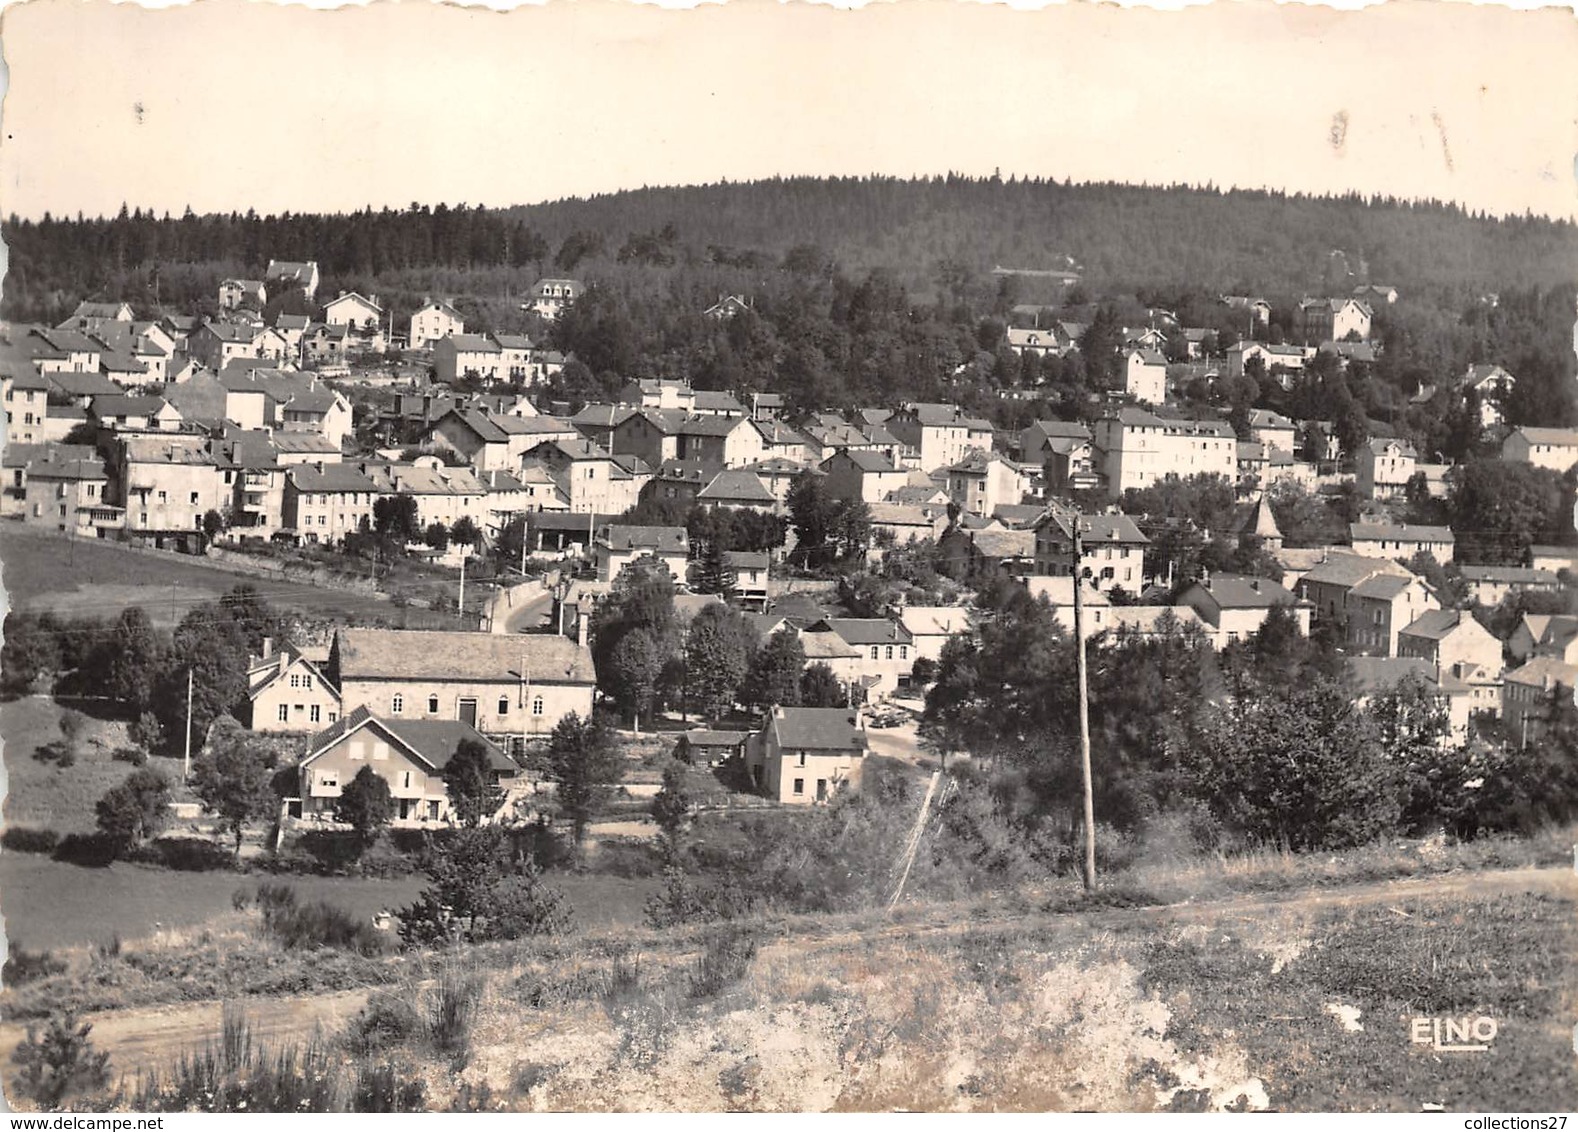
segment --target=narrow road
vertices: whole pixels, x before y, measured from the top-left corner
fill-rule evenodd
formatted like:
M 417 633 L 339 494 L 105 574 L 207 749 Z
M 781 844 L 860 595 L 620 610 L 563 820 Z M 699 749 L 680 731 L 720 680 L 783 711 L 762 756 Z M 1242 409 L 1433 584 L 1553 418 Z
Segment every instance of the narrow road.
M 547 627 L 553 604 L 552 593 L 545 593 L 540 596 L 524 603 L 519 607 L 508 614 L 505 621 L 505 631 L 509 633 L 523 633 L 540 631 Z

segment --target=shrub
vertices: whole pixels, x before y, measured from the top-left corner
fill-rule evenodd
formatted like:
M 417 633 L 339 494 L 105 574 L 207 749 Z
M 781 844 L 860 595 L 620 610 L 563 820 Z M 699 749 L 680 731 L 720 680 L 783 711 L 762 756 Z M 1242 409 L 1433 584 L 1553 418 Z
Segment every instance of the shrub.
M 688 994 L 695 999 L 712 998 L 740 980 L 748 969 L 756 953 L 757 945 L 755 938 L 748 932 L 736 927 L 731 927 L 708 936 L 702 955 L 691 965 L 687 979 Z
M 84 834 L 71 833 L 61 838 L 52 855 L 54 860 L 82 867 L 102 868 L 110 865 L 116 858 L 119 845 L 117 840 L 102 833 Z
M 493 903 L 484 924 L 483 939 L 515 939 L 531 936 L 564 933 L 572 927 L 572 915 L 568 904 L 560 891 L 541 882 L 541 872 L 529 861 L 524 872 L 504 878 L 493 888 Z
M 115 761 L 125 762 L 137 767 L 145 767 L 148 757 L 147 751 L 139 747 L 130 747 L 122 746 L 114 749 L 111 758 Z
M 165 741 L 164 731 L 157 715 L 151 711 L 144 711 L 128 730 L 128 738 L 146 752 L 154 752 L 163 748 Z
M 366 1065 L 359 1068 L 351 1099 L 351 1109 L 356 1112 L 407 1113 L 424 1111 L 426 1101 L 426 1084 L 414 1076 L 409 1067 L 386 1064 Z
M 12 1054 L 12 1060 L 20 1067 L 15 1083 L 21 1093 L 45 1110 L 56 1110 L 72 1092 L 92 1092 L 105 1088 L 109 1079 L 109 1053 L 95 1050 L 89 1037 L 92 1023 L 78 1023 L 74 1014 L 53 1017 L 41 1039 L 30 1025 L 24 1041 Z
M 355 952 L 365 956 L 378 954 L 383 948 L 383 938 L 372 925 L 325 901 L 299 904 L 294 891 L 287 886 L 263 884 L 258 886 L 256 901 L 262 913 L 264 931 L 288 950 L 324 947 Z
M 359 1054 L 370 1055 L 410 1040 L 424 1030 L 423 1020 L 410 994 L 393 991 L 380 991 L 371 996 L 366 1005 L 351 1024 L 347 1043 Z
M 67 970 L 67 962 L 57 958 L 48 950 L 30 952 L 18 944 L 11 947 L 0 973 L 0 979 L 8 988 L 63 973 Z
M 428 1014 L 428 1037 L 435 1051 L 449 1056 L 453 1068 L 458 1072 L 469 1061 L 471 1036 L 483 987 L 481 976 L 474 974 L 465 974 L 453 969 L 446 969 L 441 975 L 430 996 Z
M 235 858 L 218 843 L 200 837 L 168 837 L 155 840 L 127 855 L 127 859 L 155 865 L 177 871 L 196 872 L 219 871 L 235 871 L 237 864 Z
M 697 885 L 676 865 L 664 870 L 664 889 L 648 898 L 644 910 L 647 922 L 652 928 L 661 929 L 686 924 L 714 922 L 733 919 L 749 914 L 754 908 L 756 900 L 753 894 L 734 883 L 726 882 L 713 885 Z
M 60 836 L 54 830 L 12 826 L 6 829 L 0 837 L 0 847 L 14 852 L 37 853 L 53 853 L 59 844 Z

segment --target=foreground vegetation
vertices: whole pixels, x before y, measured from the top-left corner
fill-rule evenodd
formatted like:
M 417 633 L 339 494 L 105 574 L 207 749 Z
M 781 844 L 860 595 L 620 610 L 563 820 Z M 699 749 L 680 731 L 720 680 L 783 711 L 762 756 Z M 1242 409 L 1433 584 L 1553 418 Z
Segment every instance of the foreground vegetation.
M 261 1041 L 250 1033 L 245 1002 L 229 1007 L 221 1031 L 150 1072 L 118 1073 L 111 1062 L 103 1085 L 63 1098 L 67 1107 L 229 1111 L 562 1110 L 1131 1110 L 1294 1109 L 1416 1111 L 1423 1105 L 1516 1111 L 1572 1094 L 1578 1083 L 1567 1042 L 1567 936 L 1574 907 L 1570 896 L 1512 892 L 1488 895 L 1367 895 L 1353 900 L 1047 915 L 1002 906 L 973 923 L 968 906 L 915 905 L 898 918 L 752 919 L 729 925 L 487 945 L 404 968 L 338 1033 Z M 1487 1055 L 1445 1058 L 1408 1040 L 1414 1016 L 1495 1017 L 1499 1031 Z

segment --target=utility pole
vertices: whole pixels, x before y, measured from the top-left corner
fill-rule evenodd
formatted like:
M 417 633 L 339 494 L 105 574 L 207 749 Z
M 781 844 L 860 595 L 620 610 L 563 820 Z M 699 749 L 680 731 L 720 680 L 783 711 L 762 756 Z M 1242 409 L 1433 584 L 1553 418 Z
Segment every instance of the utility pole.
M 458 602 L 458 615 L 462 624 L 464 624 L 464 602 L 465 580 L 465 570 L 466 558 L 463 553 L 460 562 L 460 572 Z
M 188 673 L 187 705 L 185 729 L 185 749 L 183 764 L 183 780 L 189 780 L 191 767 L 191 743 L 193 692 L 193 669 L 189 666 Z
M 1083 630 L 1083 604 L 1081 595 L 1082 529 L 1080 515 L 1073 516 L 1072 568 L 1073 584 L 1073 617 L 1077 662 L 1078 709 L 1080 730 L 1085 837 L 1084 886 L 1087 892 L 1094 890 L 1096 871 L 1093 793 L 1089 720 L 1089 704 L 1085 638 Z

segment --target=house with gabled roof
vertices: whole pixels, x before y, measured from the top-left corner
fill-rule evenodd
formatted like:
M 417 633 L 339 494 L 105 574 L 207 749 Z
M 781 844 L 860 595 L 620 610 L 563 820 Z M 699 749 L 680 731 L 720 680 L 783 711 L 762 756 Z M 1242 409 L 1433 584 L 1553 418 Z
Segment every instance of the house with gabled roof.
M 1001 506 L 1019 504 L 1029 489 L 1029 478 L 1021 467 L 994 452 L 973 448 L 959 461 L 945 469 L 947 491 L 952 501 L 965 513 L 992 516 Z
M 1345 627 L 1349 619 L 1348 596 L 1352 589 L 1368 579 L 1383 575 L 1412 580 L 1415 576 L 1399 563 L 1389 558 L 1363 556 L 1337 549 L 1319 550 L 1319 560 L 1304 570 L 1296 586 L 1298 595 L 1313 605 L 1315 621 Z
M 1343 607 L 1346 625 L 1344 636 L 1349 649 L 1356 653 L 1379 656 L 1399 656 L 1399 637 L 1404 628 L 1419 623 L 1421 618 L 1441 610 L 1439 600 L 1420 578 L 1406 572 L 1377 571 L 1347 590 Z
M 873 560 L 881 560 L 881 540 L 891 540 L 891 545 L 900 546 L 912 542 L 934 542 L 941 538 L 948 527 L 948 504 L 909 504 L 884 501 L 867 505 L 873 544 L 870 551 Z
M 436 340 L 431 346 L 435 380 L 452 386 L 464 377 L 490 383 L 500 379 L 504 351 L 497 341 L 485 334 L 457 332 Z
M 1361 340 L 1370 338 L 1374 310 L 1366 301 L 1352 297 L 1339 298 L 1309 298 L 1302 301 L 1297 311 L 1302 334 L 1306 342 L 1339 341 L 1347 339 L 1351 333 Z
M 1509 732 L 1518 737 L 1520 745 L 1526 746 L 1531 742 L 1538 742 L 1561 698 L 1574 703 L 1578 698 L 1578 666 L 1555 656 L 1536 656 L 1522 665 L 1505 673 L 1503 677 L 1502 717 Z
M 123 527 L 123 511 L 109 500 L 109 479 L 102 461 L 96 457 L 68 457 L 53 454 L 26 467 L 22 518 L 27 524 L 84 537 L 101 538 L 105 531 Z
M 1578 648 L 1573 647 L 1578 640 L 1578 616 L 1534 614 L 1525 613 L 1507 640 L 1506 650 L 1513 659 L 1520 663 L 1537 654 L 1559 655 L 1565 660 L 1578 661 Z M 1547 646 L 1547 641 L 1554 645 L 1554 649 Z M 1574 655 L 1569 656 L 1569 649 Z
M 1358 487 L 1367 497 L 1376 500 L 1400 499 L 1405 495 L 1407 484 L 1417 470 L 1417 453 L 1412 443 L 1401 437 L 1373 437 L 1358 448 L 1355 457 Z
M 1498 674 L 1502 671 L 1502 644 L 1470 612 L 1454 609 L 1437 609 L 1423 613 L 1399 632 L 1397 647 L 1399 656 L 1419 657 L 1444 670 L 1461 663 L 1472 663 Z
M 1166 401 L 1167 360 L 1156 348 L 1131 349 L 1124 355 L 1125 392 L 1136 401 L 1146 404 L 1159 405 Z
M 795 480 L 803 475 L 822 476 L 821 470 L 796 461 L 780 457 L 771 457 L 746 466 L 748 471 L 754 473 L 774 497 L 781 508 L 787 506 L 787 496 Z
M 239 322 L 206 320 L 186 338 L 185 351 L 193 360 L 218 374 L 235 358 L 258 358 L 258 334 L 252 326 Z
M 309 821 L 331 821 L 343 790 L 364 767 L 369 767 L 388 784 L 396 808 L 391 823 L 401 828 L 453 824 L 454 817 L 443 771 L 464 742 L 480 743 L 486 752 L 493 782 L 501 784 L 520 776 L 520 768 L 473 727 L 455 719 L 420 720 L 377 716 L 363 706 L 314 736 L 297 767 L 299 798 L 291 803 L 292 816 Z
M 684 527 L 645 526 L 622 524 L 610 524 L 599 531 L 593 545 L 598 580 L 610 582 L 615 580 L 627 565 L 639 559 L 650 557 L 664 565 L 676 580 L 683 581 L 686 576 L 690 550 L 689 535 Z
M 429 349 L 437 341 L 464 332 L 464 318 L 451 304 L 439 301 L 429 301 L 411 316 L 408 337 L 409 346 L 414 349 Z
M 779 421 L 752 418 L 752 425 L 761 437 L 762 460 L 785 459 L 804 464 L 808 458 L 808 439 L 797 430 Z
M 1178 603 L 1194 610 L 1219 649 L 1247 639 L 1259 631 L 1274 608 L 1284 608 L 1292 615 L 1300 632 L 1308 636 L 1312 606 L 1273 580 L 1251 576 L 1217 573 L 1206 575 L 1189 585 L 1178 597 Z
M 882 501 L 893 491 L 908 484 L 908 473 L 895 465 L 884 455 L 875 451 L 860 449 L 845 449 L 835 452 L 820 464 L 820 470 L 826 475 L 825 486 L 828 494 L 835 499 L 873 503 Z
M 528 449 L 524 458 L 527 463 L 536 463 L 546 468 L 561 482 L 572 512 L 579 514 L 619 514 L 635 505 L 639 497 L 639 484 L 606 450 L 587 440 L 558 438 L 540 442 Z
M 888 432 L 917 454 L 917 466 L 921 471 L 930 473 L 949 466 L 960 460 L 970 448 L 992 449 L 994 431 L 989 422 L 963 413 L 956 404 L 910 403 L 895 412 L 884 424 Z
M 0 397 L 3 397 L 6 427 L 5 438 L 7 443 L 36 443 L 45 439 L 45 421 L 48 414 L 48 396 L 52 386 L 50 380 L 27 365 L 19 363 L 7 363 L 0 371 Z
M 1502 442 L 1501 459 L 1510 462 L 1527 463 L 1564 474 L 1578 464 L 1578 429 L 1521 426 L 1513 430 Z
M 130 304 L 125 302 L 107 301 L 81 301 L 70 316 L 72 320 L 83 318 L 102 318 L 116 321 L 131 322 L 135 316 Z
M 261 656 L 248 661 L 247 678 L 251 730 L 268 733 L 318 732 L 339 721 L 341 713 L 341 699 L 338 689 L 330 683 L 318 666 L 296 649 L 286 645 L 274 650 L 271 640 L 265 639 Z
M 1072 558 L 1076 526 L 1081 536 L 1083 555 L 1079 571 L 1096 589 L 1104 591 L 1119 587 L 1130 593 L 1138 593 L 1144 584 L 1144 551 L 1150 540 L 1143 534 L 1130 516 L 1123 514 L 1084 515 L 1059 505 L 1047 506 L 1041 519 L 1032 524 L 1035 574 L 1045 576 L 1071 576 L 1074 570 Z
M 747 765 L 758 790 L 781 804 L 798 805 L 825 804 L 844 791 L 859 791 L 868 745 L 865 730 L 858 713 L 852 709 L 826 708 L 775 707 L 761 732 L 751 737 L 747 745 Z
M 577 280 L 562 278 L 542 278 L 531 287 L 529 302 L 522 304 L 522 310 L 529 310 L 549 320 L 555 320 L 585 291 L 585 285 Z
M 584 718 L 591 716 L 596 676 L 587 647 L 563 636 L 542 634 L 498 634 L 452 631 L 341 628 L 335 635 L 325 675 L 338 687 L 347 713 L 362 705 L 386 720 L 458 720 L 491 737 L 545 736 L 572 710 Z
M 270 259 L 265 272 L 265 283 L 278 283 L 287 289 L 300 288 L 309 300 L 314 299 L 322 277 L 315 261 L 298 262 L 292 261 L 278 261 Z
M 725 469 L 720 471 L 697 493 L 696 502 L 705 508 L 738 508 L 771 511 L 778 509 L 778 500 L 754 473 L 748 469 Z
M 267 305 L 267 291 L 265 282 L 261 280 L 235 279 L 226 279 L 221 281 L 218 290 L 218 305 L 222 311 L 231 311 L 245 308 L 260 311 Z
M 899 620 L 910 635 L 914 657 L 937 660 L 946 642 L 953 637 L 966 635 L 971 631 L 973 623 L 970 607 L 964 606 L 906 606 L 899 611 Z
M 1522 592 L 1558 592 L 1561 588 L 1560 577 L 1552 571 L 1519 566 L 1469 566 L 1459 566 L 1461 577 L 1472 599 L 1488 608 L 1496 606 L 1512 594 Z
M 752 305 L 744 296 L 731 294 L 720 297 L 719 301 L 706 309 L 703 313 L 704 317 L 720 320 L 729 320 L 740 314 L 750 310 Z
M 770 557 L 766 551 L 727 551 L 724 556 L 727 567 L 735 576 L 733 595 L 743 608 L 764 613 L 769 603 Z
M 337 543 L 348 534 L 371 528 L 375 502 L 389 492 L 360 466 L 340 463 L 317 462 L 292 466 L 286 474 L 282 499 L 282 523 L 284 529 L 311 543 Z

